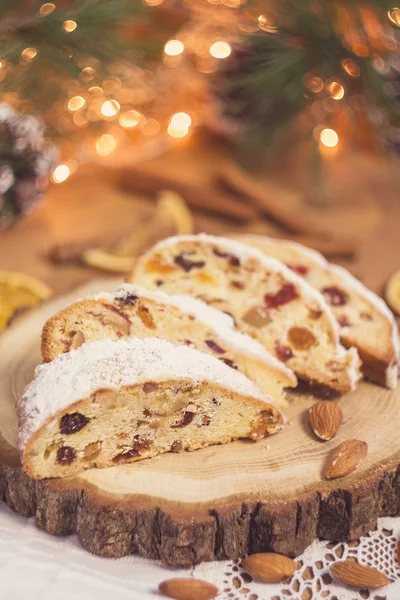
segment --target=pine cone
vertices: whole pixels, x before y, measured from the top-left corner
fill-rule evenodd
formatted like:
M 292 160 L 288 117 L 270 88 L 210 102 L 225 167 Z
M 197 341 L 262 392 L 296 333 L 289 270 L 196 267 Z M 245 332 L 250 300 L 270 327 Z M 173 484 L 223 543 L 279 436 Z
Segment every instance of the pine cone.
M 44 126 L 40 119 L 30 115 L 21 115 L 8 104 L 0 103 L 0 231 L 13 225 L 19 216 L 29 213 L 40 200 L 48 182 L 50 174 L 57 159 L 57 148 L 44 138 Z

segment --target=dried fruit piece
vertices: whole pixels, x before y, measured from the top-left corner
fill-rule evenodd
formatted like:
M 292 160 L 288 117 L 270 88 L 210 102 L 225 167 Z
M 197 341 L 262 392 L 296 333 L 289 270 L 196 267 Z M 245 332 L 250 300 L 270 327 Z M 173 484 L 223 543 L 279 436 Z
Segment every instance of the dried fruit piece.
M 217 256 L 223 258 L 227 258 L 230 265 L 233 266 L 240 266 L 241 263 L 239 258 L 233 254 L 221 252 L 217 248 L 213 248 L 213 254 Z
M 340 315 L 335 317 L 338 323 L 342 328 L 345 327 L 350 327 L 351 325 L 351 324 L 347 316 L 345 315 Z
M 86 445 L 83 451 L 83 456 L 85 460 L 89 460 L 89 459 L 93 460 L 95 458 L 100 454 L 102 446 L 102 442 L 100 441 L 96 441 L 98 442 L 93 442 Z
M 140 304 L 138 308 L 138 314 L 142 322 L 147 328 L 152 329 L 156 329 L 156 325 L 152 316 L 148 308 Z
M 311 331 L 304 327 L 292 327 L 288 333 L 288 341 L 293 345 L 295 349 L 300 350 L 307 350 L 313 346 L 317 344 L 317 339 Z
M 368 446 L 366 442 L 355 440 L 346 440 L 334 449 L 328 458 L 324 468 L 324 475 L 326 479 L 333 479 L 343 477 L 356 470 L 360 464 L 365 458 L 368 452 Z
M 37 304 L 43 299 L 48 298 L 51 294 L 51 290 L 42 282 L 30 276 L 21 273 L 10 271 L 0 271 L 0 330 L 7 326 L 10 320 L 17 310 L 23 307 L 29 308 Z
M 293 271 L 302 276 L 303 276 L 307 275 L 309 271 L 309 267 L 299 264 L 290 264 L 286 263 L 286 266 L 292 270 Z
M 188 411 L 185 411 L 181 420 L 173 424 L 171 424 L 171 428 L 177 428 L 184 427 L 191 423 L 196 413 Z
M 299 297 L 298 292 L 294 284 L 290 283 L 285 283 L 279 290 L 278 292 L 265 294 L 264 299 L 265 304 L 269 308 L 277 308 L 282 305 L 284 305 L 293 300 Z
M 82 254 L 82 259 L 84 263 L 91 267 L 102 270 L 112 272 L 125 273 L 131 271 L 133 264 L 133 257 L 119 256 L 115 255 L 100 249 L 87 249 Z
M 113 457 L 112 461 L 115 463 L 119 463 L 128 461 L 131 458 L 135 457 L 140 456 L 140 455 L 139 451 L 134 448 L 129 449 L 129 450 L 122 452 L 114 457 Z
M 63 434 L 70 435 L 75 433 L 79 431 L 88 424 L 90 419 L 84 415 L 78 412 L 75 412 L 70 414 L 68 413 L 64 415 L 61 419 L 60 424 L 60 432 Z
M 333 576 L 342 583 L 359 588 L 374 589 L 383 587 L 392 582 L 390 580 L 386 575 L 375 568 L 348 560 L 333 563 L 330 568 L 330 571 Z
M 242 319 L 244 322 L 257 328 L 260 328 L 269 324 L 272 320 L 268 312 L 264 307 L 260 306 L 255 306 L 247 311 L 242 317 Z
M 176 442 L 175 440 L 171 446 L 170 452 L 179 452 L 183 449 L 183 445 L 182 442 L 177 440 Z
M 148 261 L 146 265 L 146 272 L 153 273 L 169 273 L 176 272 L 177 268 L 172 265 L 165 263 L 160 255 L 151 260 Z
M 102 307 L 106 309 L 107 313 L 94 311 L 87 311 L 91 314 L 97 318 L 103 325 L 107 326 L 111 326 L 119 332 L 121 336 L 125 336 L 129 335 L 131 322 L 129 318 L 125 313 L 114 306 L 106 303 L 102 303 Z
M 238 370 L 238 366 L 234 364 L 234 362 L 230 359 L 224 358 L 219 359 L 226 364 L 228 366 L 236 370 Z
M 322 440 L 327 441 L 334 438 L 339 429 L 342 422 L 342 412 L 340 406 L 335 402 L 322 400 L 315 403 L 309 410 L 309 423 L 315 435 Z
M 293 357 L 293 353 L 290 347 L 283 345 L 282 345 L 278 342 L 276 342 L 274 347 L 277 358 L 281 361 L 284 362 L 288 361 L 289 359 Z
M 234 280 L 230 282 L 230 285 L 235 288 L 241 290 L 245 288 L 245 284 L 243 282 Z
M 397 544 L 397 561 L 400 565 L 400 541 L 398 541 Z
M 188 272 L 195 268 L 200 268 L 204 267 L 205 263 L 205 261 L 193 261 L 187 258 L 182 254 L 181 255 L 175 256 L 174 259 L 174 263 L 180 267 L 186 272 Z
M 75 449 L 69 446 L 62 446 L 58 449 L 57 454 L 57 462 L 64 465 L 69 464 L 71 464 L 76 458 L 76 453 Z
M 219 593 L 218 587 L 208 582 L 201 580 L 189 578 L 173 578 L 159 583 L 159 591 L 165 596 L 177 600 L 213 600 Z
M 143 385 L 143 392 L 147 394 L 155 391 L 159 388 L 158 387 L 155 383 L 148 382 Z M 146 416 L 151 416 L 151 413 L 148 415 Z M 146 408 L 145 411 L 147 410 Z M 148 410 L 147 412 L 149 412 Z
M 83 332 L 79 330 L 79 331 L 73 333 L 71 340 L 70 347 L 70 349 L 76 349 L 80 347 L 85 342 L 85 338 Z
M 391 276 L 386 286 L 385 293 L 385 298 L 388 304 L 393 311 L 398 315 L 400 315 L 400 269 Z
M 127 295 L 122 298 L 119 298 L 118 301 L 119 302 L 122 304 L 127 305 L 133 305 L 137 303 L 138 297 L 139 296 L 129 293 Z
M 242 566 L 247 572 L 255 578 L 268 583 L 277 583 L 293 576 L 293 575 L 296 570 L 296 563 L 289 558 L 283 555 L 272 553 L 259 553 L 248 556 L 242 560 Z
M 257 441 L 263 438 L 272 432 L 271 426 L 275 420 L 272 414 L 269 411 L 265 410 L 260 413 L 260 414 L 256 424 L 249 436 L 253 441 Z
M 345 305 L 348 301 L 348 295 L 343 291 L 336 287 L 324 287 L 321 291 L 325 298 L 328 303 L 332 306 L 340 306 Z
M 226 353 L 226 350 L 225 350 L 220 346 L 212 340 L 205 340 L 206 345 L 214 352 L 218 354 L 222 354 Z

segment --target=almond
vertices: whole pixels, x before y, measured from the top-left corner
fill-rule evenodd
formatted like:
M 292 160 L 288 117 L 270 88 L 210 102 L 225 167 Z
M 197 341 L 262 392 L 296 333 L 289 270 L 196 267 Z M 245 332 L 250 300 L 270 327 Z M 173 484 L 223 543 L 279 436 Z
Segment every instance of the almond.
M 343 477 L 357 469 L 357 468 L 367 455 L 368 449 L 367 443 L 357 440 L 346 440 L 337 446 L 330 454 L 325 465 L 323 473 L 326 479 L 333 479 Z
M 178 600 L 211 600 L 219 594 L 219 590 L 216 586 L 203 580 L 188 578 L 173 578 L 159 583 L 159 590 L 164 596 Z
M 297 567 L 295 562 L 289 558 L 280 554 L 270 553 L 259 553 L 248 556 L 242 560 L 242 566 L 247 572 L 255 578 L 265 582 L 273 583 L 274 582 L 280 582 L 288 578 L 292 577 Z
M 342 422 L 342 412 L 340 406 L 335 402 L 322 400 L 315 403 L 309 410 L 309 423 L 315 435 L 322 440 L 327 441 L 332 439 L 337 433 Z
M 85 342 L 85 338 L 83 332 L 79 330 L 73 335 L 73 336 L 71 340 L 70 349 L 76 349 L 80 347 Z
M 342 583 L 359 588 L 365 588 L 367 589 L 384 587 L 390 583 L 389 579 L 385 574 L 374 568 L 351 561 L 347 560 L 345 561 L 337 562 L 331 565 L 330 570 L 333 577 Z

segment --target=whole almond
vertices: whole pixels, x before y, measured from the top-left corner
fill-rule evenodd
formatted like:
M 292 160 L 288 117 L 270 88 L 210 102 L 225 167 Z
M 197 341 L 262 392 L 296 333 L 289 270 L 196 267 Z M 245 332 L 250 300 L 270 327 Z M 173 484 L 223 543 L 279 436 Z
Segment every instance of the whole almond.
M 165 596 L 177 600 L 213 600 L 219 593 L 218 587 L 206 581 L 192 578 L 173 578 L 164 581 L 159 584 L 159 591 Z
M 389 578 L 383 573 L 372 567 L 361 565 L 358 563 L 346 560 L 346 561 L 337 562 L 331 565 L 330 570 L 332 576 L 342 583 L 359 588 L 366 588 L 368 589 L 384 587 L 390 583 Z
M 333 479 L 343 477 L 356 470 L 357 468 L 367 455 L 368 451 L 368 446 L 366 442 L 355 440 L 346 440 L 337 446 L 330 454 L 325 465 L 323 473 L 326 479 Z
M 289 558 L 283 555 L 272 553 L 259 553 L 248 556 L 242 560 L 242 566 L 247 572 L 255 578 L 265 582 L 273 583 L 274 582 L 279 582 L 291 577 L 294 573 L 297 567 L 295 562 Z
M 76 349 L 80 347 L 85 342 L 85 338 L 83 332 L 79 330 L 73 335 L 71 342 L 70 349 Z
M 342 422 L 342 412 L 340 407 L 336 402 L 323 400 L 315 403 L 309 410 L 309 423 L 315 435 L 322 440 L 327 441 L 332 439 L 337 433 Z

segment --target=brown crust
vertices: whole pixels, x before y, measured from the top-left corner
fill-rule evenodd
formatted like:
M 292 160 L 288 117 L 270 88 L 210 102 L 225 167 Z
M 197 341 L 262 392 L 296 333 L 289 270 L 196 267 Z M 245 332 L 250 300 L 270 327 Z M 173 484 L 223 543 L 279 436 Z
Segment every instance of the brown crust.
M 242 499 L 207 507 L 195 505 L 184 509 L 171 503 L 167 508 L 157 499 L 129 496 L 123 503 L 120 496 L 114 501 L 111 495 L 100 494 L 77 478 L 58 480 L 35 481 L 23 472 L 19 462 L 18 453 L 3 440 L 0 444 L 0 488 L 3 499 L 9 507 L 26 517 L 34 516 L 39 527 L 54 535 L 67 535 L 76 533 L 84 548 L 97 555 L 107 557 L 119 557 L 132 553 L 156 559 L 175 567 L 187 567 L 206 561 L 238 558 L 248 553 L 271 551 L 293 556 L 298 555 L 317 537 L 335 541 L 344 541 L 357 538 L 375 527 L 377 517 L 400 514 L 400 458 L 395 459 L 375 472 L 337 488 L 333 485 L 321 484 L 320 489 L 305 491 L 301 497 L 266 502 Z

